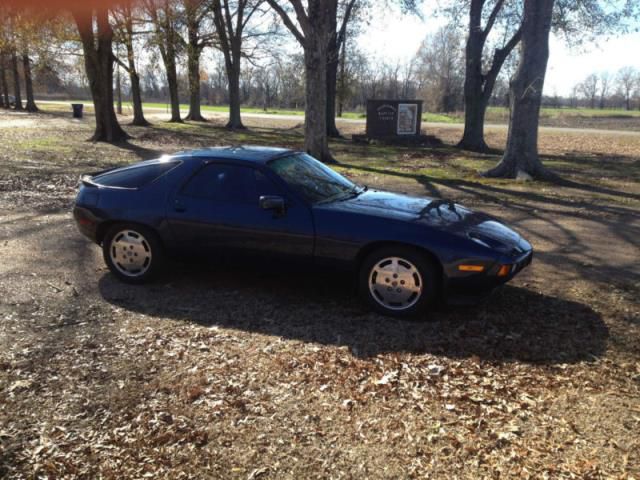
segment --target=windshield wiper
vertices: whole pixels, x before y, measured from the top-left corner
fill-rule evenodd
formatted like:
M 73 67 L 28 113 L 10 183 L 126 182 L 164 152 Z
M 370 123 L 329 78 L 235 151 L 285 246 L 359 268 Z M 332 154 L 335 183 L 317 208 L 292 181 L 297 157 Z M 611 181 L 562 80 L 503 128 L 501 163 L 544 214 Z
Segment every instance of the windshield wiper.
M 348 192 L 348 196 L 344 199 L 352 198 L 355 198 L 362 194 L 368 190 L 368 186 L 355 186 L 352 190 Z
M 365 187 L 361 187 L 355 186 L 354 188 L 341 194 L 335 195 L 317 203 L 329 203 L 334 201 L 338 202 L 339 201 L 345 201 L 351 199 L 356 198 L 368 189 Z

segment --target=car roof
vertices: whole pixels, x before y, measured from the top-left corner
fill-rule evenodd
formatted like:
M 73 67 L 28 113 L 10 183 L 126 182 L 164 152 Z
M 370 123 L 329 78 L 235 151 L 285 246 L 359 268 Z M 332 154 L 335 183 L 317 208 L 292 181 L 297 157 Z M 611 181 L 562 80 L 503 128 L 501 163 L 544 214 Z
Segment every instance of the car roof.
M 171 156 L 173 157 L 190 158 L 198 159 L 207 158 L 231 160 L 239 160 L 264 164 L 270 160 L 291 154 L 296 152 L 293 150 L 284 148 L 260 146 L 248 146 L 222 147 L 215 147 L 179 152 Z

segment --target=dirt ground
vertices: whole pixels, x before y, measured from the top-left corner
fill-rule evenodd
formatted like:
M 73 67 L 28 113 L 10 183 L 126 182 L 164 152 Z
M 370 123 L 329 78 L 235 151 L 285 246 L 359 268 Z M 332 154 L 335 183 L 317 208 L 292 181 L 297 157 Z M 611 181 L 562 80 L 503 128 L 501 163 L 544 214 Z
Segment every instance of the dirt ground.
M 237 478 L 241 479 L 358 478 L 640 478 L 640 135 L 546 133 L 540 140 L 546 164 L 572 183 L 564 186 L 482 179 L 477 173 L 496 163 L 497 155 L 470 155 L 450 147 L 461 134 L 458 126 L 431 131 L 446 142 L 437 149 L 354 145 L 345 139 L 331 145 L 343 173 L 367 185 L 423 195 L 444 196 L 501 217 L 531 240 L 537 252 L 531 267 L 481 305 L 433 312 L 425 322 L 396 321 L 368 312 L 355 297 L 350 279 L 337 275 L 218 266 L 174 265 L 162 280 L 147 286 L 128 286 L 115 281 L 103 264 L 100 251 L 77 232 L 70 213 L 79 174 L 197 146 L 244 143 L 300 146 L 300 126 L 290 121 L 251 119 L 248 132 L 227 133 L 218 118 L 205 125 L 168 125 L 155 116 L 152 129 L 127 128 L 135 138 L 121 145 L 90 144 L 91 121 L 72 121 L 64 113 L 54 111 L 34 116 L 0 112 L 0 381 L 0 478 Z M 504 131 L 489 132 L 488 141 L 499 149 L 504 143 Z M 354 126 L 343 125 L 343 133 L 354 133 Z

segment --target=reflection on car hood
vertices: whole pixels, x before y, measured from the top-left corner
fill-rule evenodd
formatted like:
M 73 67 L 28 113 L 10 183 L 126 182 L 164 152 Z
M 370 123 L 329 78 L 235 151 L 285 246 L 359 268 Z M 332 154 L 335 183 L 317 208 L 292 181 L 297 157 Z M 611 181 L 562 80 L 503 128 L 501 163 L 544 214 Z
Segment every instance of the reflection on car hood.
M 501 250 L 511 249 L 520 244 L 522 240 L 519 234 L 514 231 L 487 214 L 472 211 L 458 204 L 443 200 L 424 197 L 414 197 L 407 195 L 381 191 L 369 190 L 353 198 L 328 204 L 322 207 L 338 210 L 427 225 L 454 233 L 472 237 L 481 244 Z

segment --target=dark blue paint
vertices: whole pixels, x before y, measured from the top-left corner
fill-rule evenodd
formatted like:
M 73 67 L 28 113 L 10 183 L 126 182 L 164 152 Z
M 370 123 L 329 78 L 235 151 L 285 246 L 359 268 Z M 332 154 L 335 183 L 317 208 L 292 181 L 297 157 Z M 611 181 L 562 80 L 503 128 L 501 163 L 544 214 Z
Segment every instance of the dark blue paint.
M 216 148 L 180 153 L 168 158 L 143 163 L 178 161 L 178 165 L 156 180 L 137 189 L 124 189 L 102 186 L 91 181 L 93 177 L 84 180 L 77 196 L 74 212 L 80 231 L 99 244 L 109 222 L 133 222 L 152 228 L 158 233 L 166 249 L 172 254 L 191 253 L 279 256 L 342 267 L 357 268 L 362 255 L 378 245 L 393 243 L 410 245 L 428 252 L 441 268 L 446 292 L 469 293 L 488 290 L 510 279 L 516 272 L 502 279 L 496 276 L 500 264 L 529 264 L 532 253 L 532 246 L 517 233 L 490 216 L 441 200 L 370 190 L 348 199 L 323 204 L 309 205 L 265 165 L 272 159 L 293 154 L 291 150 L 259 147 L 236 148 Z M 284 212 L 262 209 L 259 204 L 231 203 L 217 204 L 209 200 L 185 195 L 181 189 L 191 177 L 211 162 L 245 166 L 259 170 L 270 179 L 278 193 L 284 200 L 286 208 Z M 457 266 L 465 263 L 483 264 L 486 270 L 481 273 L 460 272 Z

